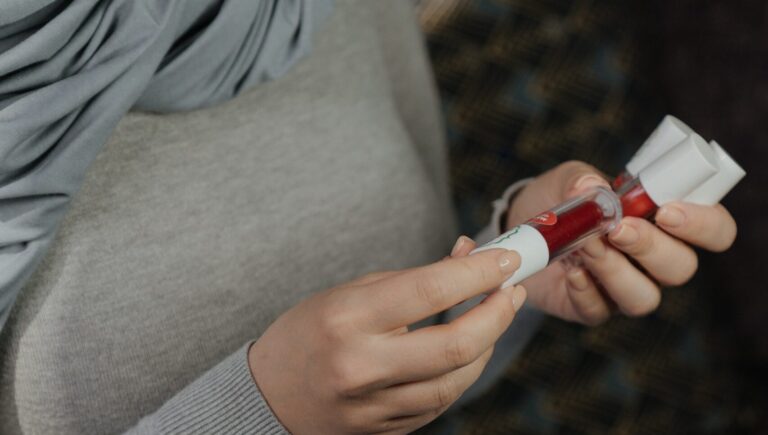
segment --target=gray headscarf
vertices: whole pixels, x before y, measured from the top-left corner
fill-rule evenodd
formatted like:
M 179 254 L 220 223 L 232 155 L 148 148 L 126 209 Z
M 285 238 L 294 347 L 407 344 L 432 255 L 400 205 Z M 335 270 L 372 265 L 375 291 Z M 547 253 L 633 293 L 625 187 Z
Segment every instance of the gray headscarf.
M 80 185 L 85 171 L 122 117 L 131 108 L 153 111 L 175 111 L 199 108 L 229 99 L 248 87 L 280 76 L 308 51 L 313 31 L 330 12 L 331 0 L 2 0 L 0 7 L 0 329 L 5 323 L 15 298 L 52 241 L 57 226 Z

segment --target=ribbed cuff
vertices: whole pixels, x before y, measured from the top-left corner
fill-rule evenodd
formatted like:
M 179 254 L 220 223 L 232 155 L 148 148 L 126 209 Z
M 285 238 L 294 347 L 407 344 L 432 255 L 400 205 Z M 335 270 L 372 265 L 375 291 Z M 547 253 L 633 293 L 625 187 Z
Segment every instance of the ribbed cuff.
M 522 179 L 509 186 L 504 192 L 501 197 L 492 203 L 493 210 L 490 227 L 496 232 L 491 239 L 495 238 L 502 233 L 502 229 L 505 225 L 502 225 L 502 217 L 506 217 L 513 198 L 526 186 L 535 179 L 532 177 L 530 178 Z
M 492 202 L 492 213 L 489 225 L 476 234 L 474 240 L 479 245 L 487 243 L 500 235 L 502 227 L 502 218 L 506 216 L 511 201 L 519 191 L 532 181 L 534 178 L 526 178 L 518 181 L 508 187 L 500 198 Z
M 276 434 L 288 434 L 287 430 L 282 426 L 265 401 L 252 377 L 248 364 L 247 353 L 251 343 L 248 343 L 181 391 L 160 408 L 157 412 L 147 417 L 136 427 L 132 433 L 175 434 Z

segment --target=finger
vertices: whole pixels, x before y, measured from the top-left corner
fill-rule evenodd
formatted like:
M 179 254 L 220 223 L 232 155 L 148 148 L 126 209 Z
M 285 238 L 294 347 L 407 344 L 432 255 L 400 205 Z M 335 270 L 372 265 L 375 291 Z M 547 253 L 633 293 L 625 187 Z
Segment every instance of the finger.
M 443 258 L 442 260 L 446 260 L 453 257 L 462 257 L 468 255 L 476 247 L 476 243 L 470 238 L 461 234 L 455 243 L 450 255 Z M 383 271 L 370 273 L 345 284 L 344 286 L 364 285 L 369 284 L 394 275 L 404 272 L 404 270 L 399 270 L 395 271 Z
M 491 347 L 511 324 L 516 312 L 522 305 L 527 295 L 522 285 L 503 289 L 493 293 L 480 303 L 449 324 L 437 325 L 410 332 L 389 340 L 382 352 L 381 360 L 393 384 L 434 378 L 472 363 Z
M 450 405 L 447 406 L 423 413 L 423 414 L 409 416 L 397 417 L 385 420 L 378 429 L 384 429 L 375 433 L 383 435 L 400 435 L 406 433 L 411 433 L 433 421 L 450 408 Z
M 343 287 L 361 286 L 373 283 L 381 280 L 387 278 L 406 272 L 406 270 L 397 270 L 393 271 L 383 271 L 370 273 L 362 276 L 341 286 Z
M 589 275 L 583 268 L 575 268 L 570 270 L 566 274 L 566 282 L 567 292 L 572 305 L 580 321 L 589 325 L 597 325 L 607 320 L 610 316 L 611 310 L 609 305 L 595 283 Z
M 736 237 L 737 229 L 735 221 L 729 212 L 722 205 L 708 206 L 680 202 L 663 205 L 655 216 L 656 223 L 663 229 L 674 236 L 692 244 L 711 251 L 720 252 L 727 250 L 733 243 Z
M 539 176 L 519 192 L 510 208 L 507 222 L 511 224 L 522 223 L 531 217 L 560 203 L 567 199 L 584 192 L 589 187 L 600 185 L 604 186 L 608 184 L 603 175 L 595 168 L 585 163 L 577 161 L 570 161 L 561 164 Z
M 390 418 L 385 420 L 375 429 L 373 433 L 384 435 L 394 435 L 409 434 L 428 424 L 437 418 L 442 414 L 448 410 L 451 405 L 447 406 L 422 413 L 422 414 Z M 391 410 L 391 407 L 386 408 Z
M 374 393 L 374 400 L 380 403 L 389 405 L 389 411 L 391 418 L 414 416 L 426 414 L 447 408 L 453 403 L 477 380 L 491 356 L 493 349 L 489 347 L 471 363 L 443 375 L 425 380 L 397 385 L 384 389 Z
M 608 238 L 612 244 L 623 252 L 633 257 L 646 271 L 663 285 L 681 285 L 690 279 L 698 268 L 698 261 L 696 253 L 685 243 L 671 236 L 644 219 L 628 217 L 623 219 L 621 224 L 609 234 Z
M 520 258 L 516 252 L 499 249 L 493 249 L 460 258 L 453 258 L 408 271 L 374 283 L 368 292 L 360 292 L 361 303 L 373 312 L 367 313 L 373 328 L 384 332 L 415 323 L 425 318 L 442 311 L 479 294 L 497 288 L 519 268 Z
M 419 415 L 386 420 L 381 426 L 386 430 L 373 432 L 380 435 L 396 435 L 409 434 L 430 423 L 446 411 L 448 407 L 447 408 Z
M 594 238 L 587 242 L 581 252 L 585 267 L 589 270 L 592 275 L 602 286 L 606 294 L 617 306 L 620 311 L 629 316 L 639 316 L 647 314 L 652 311 L 658 306 L 661 296 L 660 291 L 656 284 L 641 271 L 636 268 L 621 252 L 610 246 L 601 238 Z
M 608 182 L 602 173 L 592 166 L 580 161 L 573 161 L 564 163 L 563 177 L 564 181 L 561 185 L 562 187 L 560 201 L 580 194 L 591 187 L 602 186 L 609 186 Z
M 476 243 L 470 238 L 466 236 L 462 235 L 458 239 L 451 252 L 450 257 L 462 257 L 468 255 L 476 247 Z

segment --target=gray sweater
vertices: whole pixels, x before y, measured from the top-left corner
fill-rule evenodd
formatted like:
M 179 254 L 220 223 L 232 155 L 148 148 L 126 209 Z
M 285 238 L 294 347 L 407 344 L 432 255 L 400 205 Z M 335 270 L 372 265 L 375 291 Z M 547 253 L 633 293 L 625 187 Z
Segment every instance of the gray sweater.
M 52 151 L 3 157 L 2 166 L 21 163 L 32 175 L 46 173 L 33 206 L 13 208 L 14 182 L 25 178 L 9 176 L 0 183 L 0 210 L 19 216 L 2 224 L 37 221 L 33 217 L 57 221 L 73 198 L 58 232 L 32 225 L 26 234 L 50 239 L 50 249 L 35 269 L 33 262 L 10 262 L 32 277 L 21 290 L 0 337 L 0 433 L 278 433 L 284 430 L 261 396 L 247 368 L 246 349 L 279 314 L 308 295 L 374 270 L 402 268 L 437 260 L 447 253 L 456 235 L 446 178 L 444 142 L 437 101 L 411 5 L 406 2 L 340 1 L 331 19 L 317 32 L 311 55 L 286 72 L 307 47 L 309 36 L 296 29 L 313 29 L 314 1 L 228 2 L 230 12 L 246 17 L 248 3 L 275 7 L 243 19 L 246 39 L 260 34 L 259 50 L 239 49 L 237 56 L 207 49 L 209 57 L 167 56 L 190 46 L 168 43 L 154 65 L 168 76 L 153 73 L 142 82 L 128 63 L 110 82 L 119 84 L 121 91 L 103 92 L 110 85 L 87 98 L 94 76 L 65 89 L 90 103 L 66 113 L 63 101 L 28 94 L 3 94 L 11 85 L 23 90 L 24 75 L 2 76 L 0 95 L 12 95 L 0 106 L 0 146 L 33 136 L 44 122 L 35 117 L 11 127 L 9 115 L 39 107 L 40 113 L 61 110 L 66 121 L 38 136 Z M 525 311 L 503 337 L 484 381 L 486 384 L 528 339 L 538 316 Z M 191 1 L 170 17 L 185 22 L 183 36 L 216 20 L 207 5 L 219 2 Z M 155 24 L 121 35 L 119 26 L 95 34 L 103 39 L 102 47 L 118 35 L 120 43 L 146 40 L 162 30 L 156 15 L 164 11 L 144 10 Z M 274 22 L 292 29 L 271 52 L 278 63 L 260 61 Z M 196 74 L 210 78 L 210 71 L 240 71 L 241 81 L 225 75 L 198 98 Z M 101 152 L 76 154 L 75 164 L 57 168 L 57 150 L 100 149 L 98 131 L 106 131 Z M 0 16 L 0 26 L 12 22 L 9 12 L 43 6 L 52 0 L 11 1 Z M 166 111 L 207 106 L 240 95 L 217 106 L 185 113 L 116 113 L 132 106 Z M 31 247 L 43 252 L 46 245 L 32 243 L 7 248 L 0 255 L 4 261 Z M 100 4 L 123 4 L 130 12 L 155 2 L 101 2 Z M 246 87 L 283 74 L 281 78 L 247 90 Z M 0 73 L 8 52 L 0 46 Z M 132 104 L 122 99 L 127 91 L 138 98 Z M 72 2 L 67 10 L 93 2 Z M 181 2 L 156 2 L 171 8 Z M 80 50 L 95 49 L 86 40 Z M 46 14 L 64 3 L 56 0 Z

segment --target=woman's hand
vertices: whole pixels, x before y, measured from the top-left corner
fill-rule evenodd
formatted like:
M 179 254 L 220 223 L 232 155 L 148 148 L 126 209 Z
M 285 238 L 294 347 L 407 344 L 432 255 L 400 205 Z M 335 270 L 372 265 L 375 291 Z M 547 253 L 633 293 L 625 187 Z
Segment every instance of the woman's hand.
M 624 218 L 619 226 L 605 238 L 596 238 L 588 242 L 579 253 L 584 267 L 565 267 L 559 261 L 523 283 L 528 290 L 530 303 L 544 311 L 562 318 L 589 324 L 604 322 L 615 308 L 628 316 L 641 316 L 653 311 L 660 303 L 661 293 L 658 285 L 679 285 L 689 280 L 697 269 L 697 256 L 690 245 L 718 252 L 729 248 L 736 237 L 736 223 L 726 209 L 720 205 L 710 207 L 684 203 L 670 203 L 660 208 L 655 217 L 656 225 L 646 220 L 632 217 Z M 507 224 L 510 228 L 593 186 L 608 185 L 604 176 L 591 166 L 581 162 L 567 162 L 539 176 L 521 191 L 510 207 Z
M 468 239 L 461 238 L 454 249 L 453 257 L 434 264 L 409 270 L 372 274 L 309 298 L 280 316 L 249 350 L 249 364 L 255 380 L 273 411 L 287 429 L 295 434 L 390 433 L 406 433 L 426 424 L 445 410 L 477 379 L 491 355 L 494 343 L 507 328 L 526 297 L 524 287 L 512 287 L 492 293 L 480 304 L 449 324 L 432 326 L 410 331 L 407 326 L 440 312 L 467 299 L 496 288 L 519 267 L 519 256 L 513 251 L 491 250 L 467 257 Z

